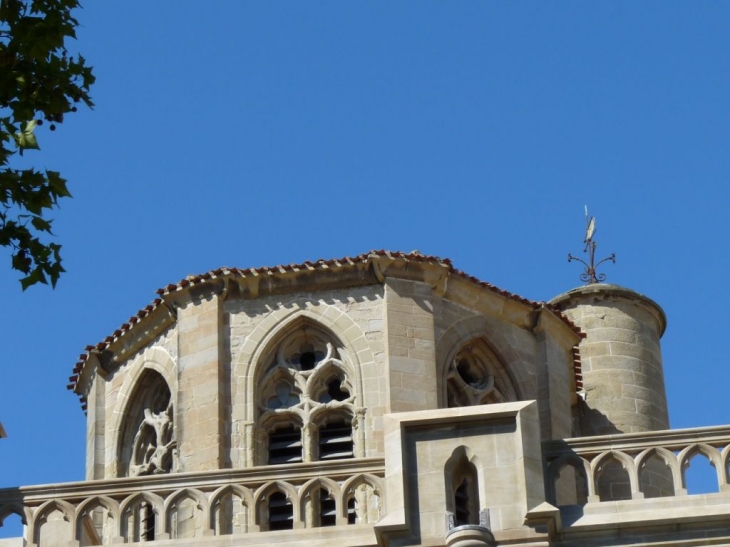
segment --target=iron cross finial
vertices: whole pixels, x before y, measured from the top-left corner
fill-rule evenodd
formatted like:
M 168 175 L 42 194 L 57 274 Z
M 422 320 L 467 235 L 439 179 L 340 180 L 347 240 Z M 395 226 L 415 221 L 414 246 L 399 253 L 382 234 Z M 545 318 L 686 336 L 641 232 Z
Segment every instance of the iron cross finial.
M 592 284 L 605 281 L 606 275 L 602 273 L 598 274 L 596 271 L 597 267 L 604 262 L 609 261 L 616 262 L 615 253 L 595 263 L 595 255 L 597 244 L 594 238 L 596 230 L 596 218 L 589 216 L 587 206 L 585 206 L 586 230 L 584 240 L 585 245 L 583 253 L 589 252 L 589 261 L 587 262 L 568 253 L 568 261 L 580 261 L 585 267 L 585 271 L 580 275 L 580 279 L 588 284 Z

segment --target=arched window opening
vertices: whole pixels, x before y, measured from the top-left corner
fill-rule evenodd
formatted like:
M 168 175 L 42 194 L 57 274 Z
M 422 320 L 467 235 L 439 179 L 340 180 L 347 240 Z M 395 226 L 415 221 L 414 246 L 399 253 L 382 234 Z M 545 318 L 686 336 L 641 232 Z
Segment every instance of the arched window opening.
M 319 430 L 319 460 L 326 460 L 352 458 L 354 456 L 353 451 L 352 426 L 349 421 L 344 419 L 340 419 L 322 426 Z
M 469 448 L 462 446 L 456 448 L 451 456 L 447 461 L 444 469 L 445 477 L 445 499 L 450 528 L 466 525 L 478 525 L 480 521 L 480 503 L 478 474 L 477 469 L 470 457 L 471 452 Z
M 351 497 L 347 503 L 347 521 L 348 525 L 357 523 L 357 503 L 355 497 Z
M 215 535 L 228 535 L 245 533 L 249 530 L 247 526 L 248 520 L 248 509 L 242 497 L 233 492 L 228 492 L 220 497 L 215 507 Z
M 136 388 L 131 399 L 130 408 L 126 415 L 122 431 L 120 446 L 121 476 L 137 476 L 170 473 L 173 467 L 173 455 L 176 444 L 173 438 L 173 407 L 171 393 L 168 385 L 160 374 L 151 370 L 146 370 L 140 377 Z
M 268 457 L 268 465 L 276 465 L 288 463 L 297 463 L 302 461 L 302 437 L 301 430 L 296 426 L 286 425 L 270 432 L 268 439 L 269 444 Z
M 467 344 L 458 351 L 447 368 L 445 380 L 445 399 L 448 407 L 456 407 L 498 403 L 517 400 L 517 396 L 508 373 L 505 367 L 484 340 L 478 339 Z
M 588 486 L 585 472 L 572 462 L 568 462 L 559 470 L 555 477 L 554 489 L 555 491 L 555 504 L 558 506 L 577 505 L 585 505 L 588 500 Z
M 354 428 L 358 424 L 352 417 L 361 416 L 362 410 L 357 408 L 354 394 L 357 390 L 350 382 L 349 365 L 343 361 L 345 353 L 334 337 L 322 329 L 306 321 L 286 336 L 269 351 L 273 354 L 273 361 L 263 358 L 265 362 L 272 363 L 258 375 L 256 401 L 259 429 L 255 459 L 260 464 L 280 464 L 356 457 Z M 279 424 L 272 429 L 271 423 Z
M 129 543 L 151 541 L 155 540 L 156 526 L 156 520 L 157 516 L 152 505 L 148 501 L 143 501 L 133 506 L 127 514 L 126 523 L 126 542 Z
M 319 494 L 319 502 L 320 506 L 319 517 L 319 524 L 321 527 L 334 526 L 336 525 L 336 504 L 335 500 L 326 489 L 320 489 Z
M 621 462 L 611 457 L 603 466 L 597 479 L 596 488 L 600 501 L 613 501 L 628 500 L 632 498 L 630 479 L 628 471 L 624 468 Z
M 115 525 L 113 513 L 106 506 L 99 502 L 94 503 L 96 504 L 86 506 L 79 516 L 78 521 L 77 538 L 81 547 L 84 547 L 111 544 L 114 536 Z
M 478 493 L 475 469 L 469 469 L 468 472 L 458 483 L 454 483 L 455 489 L 453 494 L 454 522 L 455 526 L 470 525 L 479 525 L 479 516 Z
M 640 489 L 645 498 L 670 497 L 675 495 L 675 491 L 671 467 L 666 463 L 662 457 L 655 453 L 646 460 L 644 462 L 641 468 L 639 477 Z
M 698 452 L 688 460 L 683 470 L 683 481 L 688 494 L 692 495 L 699 494 L 717 493 L 719 489 L 716 471 L 708 457 L 703 452 Z
M 379 521 L 382 515 L 382 504 L 379 492 L 374 486 L 366 482 L 363 482 L 349 492 L 346 503 L 348 524 L 357 524 L 374 523 Z
M 268 507 L 268 529 L 272 531 L 275 530 L 286 530 L 293 529 L 293 510 L 292 503 L 289 501 L 284 493 L 278 491 L 273 493 L 269 496 Z
M 22 516 L 14 511 L 4 517 L 4 519 L 0 515 L 0 539 L 14 538 L 23 537 L 25 532 Z

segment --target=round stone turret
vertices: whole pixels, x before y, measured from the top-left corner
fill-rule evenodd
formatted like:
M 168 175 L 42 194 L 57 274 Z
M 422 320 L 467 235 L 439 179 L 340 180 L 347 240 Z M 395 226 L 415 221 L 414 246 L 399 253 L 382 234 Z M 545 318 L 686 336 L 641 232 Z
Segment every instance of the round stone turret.
M 660 339 L 666 327 L 666 317 L 660 306 L 649 298 L 629 289 L 609 284 L 590 284 L 559 295 L 550 302 L 559 309 L 583 331 L 586 337 L 580 342 L 580 349 L 586 410 L 580 418 L 581 434 L 586 435 L 599 435 L 669 429 L 669 423 L 660 344 Z

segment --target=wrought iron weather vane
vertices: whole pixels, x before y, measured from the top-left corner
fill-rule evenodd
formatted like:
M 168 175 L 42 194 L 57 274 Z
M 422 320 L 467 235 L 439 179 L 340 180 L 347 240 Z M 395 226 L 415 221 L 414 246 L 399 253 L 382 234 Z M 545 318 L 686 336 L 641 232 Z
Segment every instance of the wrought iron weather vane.
M 599 265 L 607 261 L 617 262 L 614 253 L 595 264 L 595 254 L 598 243 L 593 239 L 596 231 L 596 222 L 595 217 L 589 217 L 587 207 L 585 205 L 586 230 L 584 240 L 585 245 L 583 253 L 588 253 L 589 258 L 588 262 L 569 253 L 568 258 L 568 262 L 579 261 L 585 266 L 584 272 L 580 275 L 580 279 L 588 284 L 593 284 L 603 282 L 606 278 L 605 274 L 596 272 Z

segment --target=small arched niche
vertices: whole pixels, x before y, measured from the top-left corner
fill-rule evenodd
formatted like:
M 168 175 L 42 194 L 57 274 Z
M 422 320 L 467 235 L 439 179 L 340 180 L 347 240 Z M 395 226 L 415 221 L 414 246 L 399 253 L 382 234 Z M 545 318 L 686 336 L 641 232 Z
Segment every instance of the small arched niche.
M 173 470 L 173 454 L 175 446 L 173 420 L 174 415 L 171 391 L 165 379 L 157 372 L 147 368 L 140 376 L 128 404 L 122 424 L 119 447 L 120 476 L 138 476 L 169 473 Z
M 474 456 L 467 447 L 462 446 L 457 448 L 447 462 L 444 469 L 446 490 L 445 497 L 447 511 L 453 521 L 453 527 L 468 525 L 479 525 L 481 508 L 478 470 L 474 462 Z

